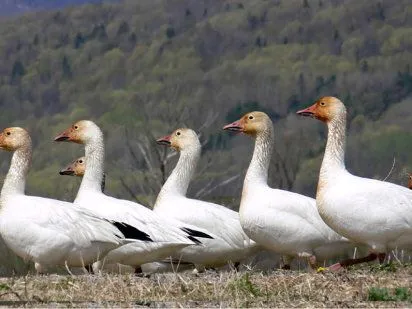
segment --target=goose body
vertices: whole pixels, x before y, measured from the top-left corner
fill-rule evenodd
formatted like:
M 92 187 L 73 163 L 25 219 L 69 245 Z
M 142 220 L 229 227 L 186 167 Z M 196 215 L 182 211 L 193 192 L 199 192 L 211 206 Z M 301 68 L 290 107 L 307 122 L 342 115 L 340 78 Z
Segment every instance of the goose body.
M 320 191 L 318 199 L 318 206 L 320 214 L 328 224 L 338 232 L 357 242 L 366 244 L 374 251 L 380 253 L 384 253 L 397 248 L 404 248 L 412 245 L 412 192 L 406 188 L 394 184 L 372 179 L 354 176 L 347 172 L 334 174 L 341 178 L 332 185 L 328 182 Z
M 147 263 L 141 265 L 141 271 L 146 274 L 157 273 L 183 271 L 194 267 L 193 263 L 188 263 L 181 260 L 165 259 L 167 260 L 162 261 Z M 80 157 L 68 165 L 59 172 L 60 175 L 67 175 L 72 176 L 83 177 L 85 172 L 86 161 L 85 157 Z M 144 242 L 142 242 L 142 251 L 140 254 L 145 255 L 145 250 L 150 252 L 150 248 L 144 248 Z M 105 188 L 105 173 L 103 179 L 101 186 L 103 193 Z M 105 269 L 110 268 L 109 265 L 105 265 Z M 118 260 L 122 260 L 121 256 L 119 256 Z M 128 265 L 129 264 L 135 261 L 129 261 Z M 125 256 L 129 255 L 123 254 Z
M 0 232 L 7 246 L 19 256 L 26 260 L 32 260 L 37 264 L 36 269 L 41 272 L 44 266 L 65 265 L 81 267 L 101 259 L 108 251 L 120 246 L 122 235 L 116 227 L 86 211 L 73 208 L 72 204 L 39 197 L 18 195 L 1 198 L 2 209 L 0 216 Z
M 5 129 L 0 135 L 0 148 L 14 152 L 9 170 L 2 188 L 0 199 L 0 232 L 6 244 L 19 256 L 26 260 L 34 260 L 37 272 L 42 272 L 44 267 L 53 265 L 84 266 L 101 258 L 109 251 L 124 243 L 123 235 L 115 225 L 85 210 L 74 206 L 70 203 L 46 198 L 25 195 L 25 181 L 30 166 L 32 153 L 30 135 L 22 128 L 15 127 Z
M 238 213 L 229 209 L 229 211 L 222 210 L 223 206 L 218 205 L 193 199 L 170 198 L 166 203 L 160 203 L 154 209 L 155 212 L 165 217 L 170 217 L 182 222 L 195 226 L 198 229 L 205 229 L 209 234 L 215 235 L 213 239 L 206 239 L 202 240 L 203 246 L 191 247 L 180 250 L 177 259 L 180 255 L 183 260 L 208 267 L 215 267 L 222 266 L 230 262 L 238 262 L 257 252 L 260 248 L 255 242 L 245 235 L 240 225 Z M 178 209 L 172 210 L 175 205 Z
M 163 220 L 157 216 L 149 209 L 143 206 L 138 210 L 135 203 L 125 200 L 121 200 L 101 194 L 89 193 L 85 195 L 80 195 L 75 199 L 74 204 L 93 212 L 105 218 L 124 222 L 136 228 L 136 237 L 137 241 L 126 244 L 109 252 L 105 259 L 105 263 L 118 263 L 127 265 L 136 266 L 149 262 L 159 260 L 169 256 L 176 250 L 196 243 L 186 236 L 188 235 L 167 220 Z M 98 205 L 98 209 L 94 205 Z
M 348 172 L 345 167 L 344 158 L 346 139 L 346 108 L 340 100 L 334 97 L 323 97 L 310 107 L 297 113 L 303 116 L 310 116 L 318 119 L 327 124 L 328 128 L 328 137 L 325 152 L 320 171 L 316 198 L 318 211 L 325 222 L 333 229 L 351 240 L 362 243 L 368 246 L 371 252 L 369 258 L 350 262 L 349 265 L 356 263 L 375 259 L 377 254 L 382 255 L 396 248 L 400 249 L 412 246 L 412 191 L 402 186 L 382 181 L 355 176 Z
M 327 226 L 320 217 L 316 207 L 316 203 L 314 199 L 295 193 L 268 187 L 259 187 L 248 186 L 247 190 L 243 190 L 241 205 L 239 212 L 243 229 L 254 240 L 268 249 L 290 257 L 309 257 L 314 256 L 319 260 L 338 256 L 343 253 L 346 249 L 353 248 L 353 244 L 349 243 L 347 239 L 336 233 Z
M 237 262 L 245 258 L 258 251 L 260 247 L 244 233 L 240 224 L 238 213 L 223 206 L 216 204 L 186 197 L 187 190 L 198 161 L 200 157 L 201 147 L 199 140 L 196 134 L 193 130 L 184 128 L 177 130 L 169 136 L 163 137 L 157 141 L 161 144 L 166 144 L 180 150 L 180 155 L 179 160 L 176 166 L 162 188 L 157 198 L 154 208 L 155 212 L 165 217 L 171 217 L 181 221 L 206 230 L 217 236 L 213 239 L 207 239 L 203 241 L 204 246 L 200 247 L 185 248 L 179 252 L 184 259 L 205 266 L 221 266 L 230 262 Z
M 224 127 L 224 129 L 242 132 L 255 138 L 255 146 L 252 158 L 244 180 L 241 202 L 239 211 L 242 227 L 249 237 L 268 249 L 272 250 L 290 258 L 297 256 L 302 257 L 308 257 L 311 266 L 315 266 L 316 259 L 324 259 L 342 254 L 345 250 L 354 246 L 345 238 L 335 232 L 326 225 L 320 217 L 316 207 L 315 199 L 296 193 L 268 187 L 267 180 L 268 170 L 273 149 L 274 137 L 273 125 L 269 117 L 264 112 L 252 112 L 245 115 L 239 120 Z
M 110 220 L 114 220 L 124 222 L 134 228 L 134 233 L 137 241 L 129 243 L 110 252 L 105 259 L 104 263 L 118 263 L 135 266 L 167 257 L 178 249 L 199 243 L 201 242 L 191 235 L 191 229 L 187 230 L 184 226 L 179 226 L 176 222 L 162 218 L 149 209 L 137 203 L 108 196 L 103 193 L 101 185 L 103 176 L 104 155 L 103 134 L 98 126 L 90 121 L 84 120 L 78 122 L 57 137 L 55 141 L 70 141 L 85 144 L 86 152 L 85 158 L 86 162 L 86 168 L 79 191 L 74 202 L 75 205 L 88 210 Z M 95 265 L 98 269 L 101 265 Z

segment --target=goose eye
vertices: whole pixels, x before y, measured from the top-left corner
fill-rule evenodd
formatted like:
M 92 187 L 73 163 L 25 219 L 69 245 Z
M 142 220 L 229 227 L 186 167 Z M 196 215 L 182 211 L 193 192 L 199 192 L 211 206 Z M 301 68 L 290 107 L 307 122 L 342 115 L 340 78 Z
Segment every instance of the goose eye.
M 79 160 L 78 162 L 82 164 L 83 162 L 83 160 Z
M 177 134 L 175 135 L 180 136 L 181 134 L 181 132 L 179 131 L 175 133 Z
M 255 118 L 251 115 L 247 118 L 251 120 Z
M 78 128 L 77 124 L 76 126 L 75 124 L 74 129 L 77 130 Z
M 6 135 L 11 135 L 11 132 L 7 131 L 9 132 L 6 132 Z
M 325 102 L 321 102 L 320 104 L 321 106 L 325 106 L 327 104 Z

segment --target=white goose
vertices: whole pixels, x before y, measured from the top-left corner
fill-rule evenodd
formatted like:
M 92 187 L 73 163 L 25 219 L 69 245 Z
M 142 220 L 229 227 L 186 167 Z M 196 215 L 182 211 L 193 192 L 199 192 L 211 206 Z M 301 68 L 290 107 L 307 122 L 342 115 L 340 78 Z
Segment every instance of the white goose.
M 9 170 L 1 190 L 0 205 L 0 232 L 6 244 L 19 256 L 26 260 L 34 261 L 36 270 L 40 273 L 44 271 L 44 267 L 55 265 L 61 265 L 79 267 L 87 265 L 103 257 L 108 251 L 117 247 L 124 241 L 122 233 L 113 224 L 67 202 L 45 198 L 25 195 L 25 182 L 31 162 L 32 152 L 32 146 L 31 139 L 27 131 L 18 127 L 5 128 L 0 135 L 0 148 L 5 150 L 14 152 Z
M 66 167 L 59 171 L 60 176 L 61 175 L 65 175 L 72 176 L 83 177 L 86 169 L 85 158 L 86 157 L 82 156 L 72 162 L 66 166 Z M 101 186 L 102 191 L 104 191 L 105 187 L 105 174 L 103 174 L 103 176 Z
M 308 116 L 318 119 L 327 124 L 328 128 L 328 137 L 324 156 L 320 171 L 316 197 L 317 208 L 324 221 L 333 229 L 351 240 L 368 245 L 371 251 L 367 257 L 363 258 L 343 261 L 333 266 L 336 269 L 340 267 L 373 260 L 377 258 L 382 262 L 389 251 L 397 248 L 401 249 L 412 245 L 412 191 L 404 187 L 382 181 L 354 176 L 345 169 L 344 157 L 346 140 L 346 108 L 340 100 L 334 97 L 322 97 L 315 104 L 296 113 L 303 116 Z
M 65 141 L 85 144 L 86 170 L 74 204 L 87 209 L 109 220 L 121 220 L 134 228 L 136 238 L 141 240 L 120 247 L 110 252 L 105 259 L 105 263 L 119 263 L 134 266 L 138 269 L 139 265 L 164 258 L 169 256 L 177 249 L 200 243 L 198 239 L 203 237 L 210 238 L 213 237 L 186 225 L 179 226 L 175 223 L 159 216 L 149 209 L 139 204 L 130 201 L 113 198 L 102 193 L 101 186 L 103 176 L 104 154 L 104 148 L 103 133 L 93 121 L 83 120 L 76 123 L 55 138 L 55 141 Z M 95 270 L 100 270 L 101 263 L 93 265 Z
M 242 228 L 249 237 L 268 249 L 283 254 L 289 261 L 295 256 L 308 258 L 309 265 L 315 269 L 318 260 L 340 255 L 344 251 L 353 246 L 348 240 L 336 233 L 323 222 L 318 213 L 314 199 L 303 195 L 283 190 L 270 188 L 267 183 L 268 172 L 274 141 L 274 130 L 272 122 L 268 116 L 262 112 L 255 111 L 246 114 L 237 121 L 225 126 L 224 129 L 244 133 L 251 136 L 256 140 L 253 155 L 245 177 L 239 211 Z
M 71 163 L 61 170 L 59 172 L 60 175 L 65 175 L 72 176 L 83 177 L 85 172 L 86 166 L 85 162 L 86 158 L 83 156 L 75 160 Z M 101 190 L 103 193 L 105 189 L 106 175 L 104 172 L 103 175 L 101 185 Z
M 192 269 L 194 265 L 180 260 L 169 259 L 164 261 L 154 262 L 148 263 L 141 265 L 141 272 L 149 274 L 154 273 L 174 272 L 178 271 L 182 271 Z M 84 156 L 75 160 L 64 168 L 58 173 L 61 175 L 65 175 L 72 176 L 83 177 L 86 169 L 86 159 Z M 101 185 L 102 192 L 104 192 L 106 175 L 104 173 L 103 178 Z M 105 268 L 109 266 L 110 265 L 105 265 Z M 139 272 L 138 268 L 138 270 L 134 272 Z
M 220 205 L 186 197 L 187 190 L 201 153 L 201 146 L 197 135 L 192 129 L 182 128 L 174 131 L 170 136 L 166 136 L 157 140 L 158 144 L 164 144 L 172 147 L 180 152 L 180 156 L 177 165 L 163 186 L 157 198 L 154 208 L 155 212 L 166 217 L 171 217 L 183 222 L 205 229 L 217 236 L 213 239 L 208 239 L 203 242 L 204 246 L 195 249 L 187 248 L 180 251 L 184 260 L 188 260 L 203 266 L 215 267 L 224 265 L 231 261 L 235 263 L 257 252 L 260 248 L 256 243 L 248 238 L 242 229 L 239 220 L 239 214 L 234 211 Z

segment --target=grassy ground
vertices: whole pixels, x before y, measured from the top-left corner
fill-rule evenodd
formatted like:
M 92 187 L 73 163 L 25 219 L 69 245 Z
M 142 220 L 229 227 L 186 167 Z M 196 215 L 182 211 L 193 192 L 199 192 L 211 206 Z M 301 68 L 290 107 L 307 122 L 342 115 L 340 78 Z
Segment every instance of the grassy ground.
M 367 265 L 360 268 L 346 270 L 336 273 L 325 272 L 321 273 L 313 273 L 293 271 L 277 271 L 266 273 L 249 271 L 235 272 L 208 272 L 196 275 L 189 272 L 153 275 L 149 278 L 139 278 L 132 275 L 119 275 L 107 274 L 99 276 L 88 275 L 72 276 L 51 275 L 47 276 L 29 276 L 0 279 L 0 305 L 19 306 L 54 307 L 140 306 L 157 307 L 221 307 L 380 307 L 412 307 L 412 266 L 390 264 L 389 266 Z

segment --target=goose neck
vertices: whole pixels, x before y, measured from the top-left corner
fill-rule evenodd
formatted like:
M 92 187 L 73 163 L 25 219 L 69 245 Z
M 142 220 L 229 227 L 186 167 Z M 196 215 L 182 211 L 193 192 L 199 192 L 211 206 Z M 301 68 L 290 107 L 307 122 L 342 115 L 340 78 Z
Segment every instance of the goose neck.
M 181 196 L 186 196 L 189 184 L 194 174 L 195 169 L 201 153 L 201 148 L 200 144 L 189 148 L 181 150 L 179 159 L 176 166 L 164 184 L 160 192 L 157 200 L 160 201 L 164 197 L 168 195 Z
M 102 192 L 102 185 L 104 177 L 104 144 L 103 137 L 102 133 L 85 143 L 85 147 L 86 167 L 85 171 L 79 191 L 79 194 L 83 192 L 88 192 L 93 191 L 98 192 Z
M 7 195 L 20 194 L 24 194 L 25 188 L 26 179 L 31 163 L 32 153 L 32 149 L 31 142 L 29 142 L 24 146 L 15 151 L 12 157 L 10 167 L 4 182 L 1 192 L 1 196 L 3 197 Z
M 274 130 L 272 125 L 270 124 L 267 129 L 258 133 L 256 137 L 253 155 L 248 169 L 246 175 L 245 180 L 245 184 L 267 184 L 268 172 L 271 156 L 273 151 L 274 137 Z
M 328 135 L 326 147 L 324 156 L 321 167 L 319 181 L 321 182 L 326 181 L 330 181 L 330 178 L 337 177 L 339 172 L 346 171 L 344 160 L 345 149 L 346 141 L 346 111 L 340 114 L 339 116 L 328 122 Z

